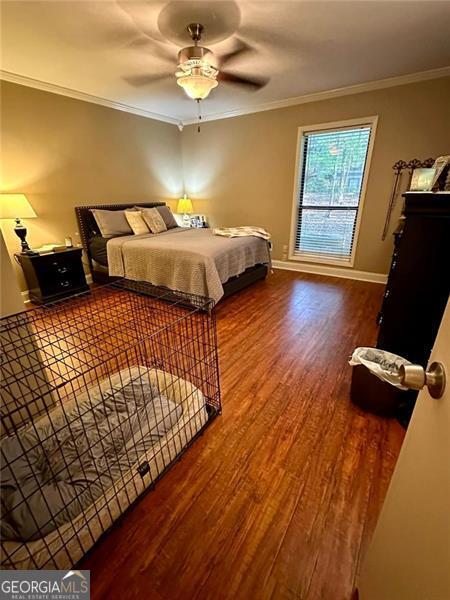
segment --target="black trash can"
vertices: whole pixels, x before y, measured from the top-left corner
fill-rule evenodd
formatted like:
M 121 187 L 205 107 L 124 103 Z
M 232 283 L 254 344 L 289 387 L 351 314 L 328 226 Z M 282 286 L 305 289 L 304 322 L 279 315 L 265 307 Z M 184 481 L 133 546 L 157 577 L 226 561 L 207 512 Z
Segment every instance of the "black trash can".
M 353 369 L 350 393 L 350 397 L 352 402 L 359 407 L 364 410 L 383 417 L 392 417 L 396 416 L 398 408 L 402 401 L 404 393 L 403 391 L 379 379 L 374 375 L 363 365 L 355 365 Z
M 354 365 L 353 369 L 350 396 L 353 403 L 364 410 L 383 417 L 392 417 L 397 416 L 399 407 L 405 399 L 405 391 L 399 387 L 400 383 L 399 370 L 400 365 L 411 364 L 406 359 L 377 348 L 363 348 L 356 348 L 349 363 Z M 378 376 L 371 372 L 376 371 Z

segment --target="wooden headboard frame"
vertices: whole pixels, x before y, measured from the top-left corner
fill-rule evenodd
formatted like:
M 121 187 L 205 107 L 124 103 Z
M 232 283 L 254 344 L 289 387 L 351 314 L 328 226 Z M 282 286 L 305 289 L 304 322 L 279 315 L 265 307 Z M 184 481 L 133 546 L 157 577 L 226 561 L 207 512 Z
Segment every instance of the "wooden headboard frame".
M 82 245 L 88 258 L 90 270 L 93 270 L 92 258 L 89 249 L 89 242 L 92 237 L 100 234 L 98 227 L 91 209 L 114 210 L 124 210 L 139 206 L 145 208 L 151 208 L 159 206 L 164 206 L 165 202 L 152 202 L 150 203 L 135 203 L 110 205 L 110 204 L 101 205 L 79 206 L 75 208 L 76 215 L 80 232 Z

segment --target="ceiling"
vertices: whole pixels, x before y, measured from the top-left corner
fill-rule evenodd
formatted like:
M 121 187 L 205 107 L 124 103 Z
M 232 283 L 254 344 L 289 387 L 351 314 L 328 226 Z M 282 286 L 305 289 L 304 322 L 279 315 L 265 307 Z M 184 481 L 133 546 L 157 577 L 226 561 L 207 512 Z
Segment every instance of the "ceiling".
M 227 70 L 239 74 L 268 76 L 271 81 L 260 91 L 250 92 L 231 85 L 220 84 L 201 105 L 205 116 L 217 116 L 230 111 L 248 112 L 267 104 L 328 90 L 445 67 L 450 64 L 450 2 L 442 1 L 301 1 L 199 1 L 184 0 L 172 2 L 116 0 L 93 1 L 85 0 L 24 1 L 14 0 L 1 3 L 2 69 L 7 72 L 84 93 L 182 122 L 192 121 L 196 117 L 197 107 L 176 84 L 174 77 L 137 87 L 134 79 L 139 75 L 174 73 L 178 49 L 190 42 L 183 29 L 189 22 L 201 19 L 206 29 L 203 43 L 220 55 L 233 49 L 240 39 L 256 48 L 227 66 Z

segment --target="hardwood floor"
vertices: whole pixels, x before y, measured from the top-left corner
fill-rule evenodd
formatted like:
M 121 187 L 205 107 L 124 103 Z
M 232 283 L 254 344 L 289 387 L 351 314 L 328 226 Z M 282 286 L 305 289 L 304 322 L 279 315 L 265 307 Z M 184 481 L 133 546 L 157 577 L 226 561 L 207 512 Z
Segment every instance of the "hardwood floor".
M 89 554 L 80 567 L 91 569 L 92 598 L 173 600 L 250 599 L 348 600 L 351 596 L 359 562 L 371 536 L 403 438 L 403 431 L 397 422 L 362 413 L 348 401 L 351 370 L 346 360 L 356 345 L 372 345 L 376 338 L 375 316 L 381 300 L 382 285 L 278 271 L 273 276 L 224 301 L 217 309 L 223 404 L 223 412 L 154 489 L 133 507 L 121 523 Z

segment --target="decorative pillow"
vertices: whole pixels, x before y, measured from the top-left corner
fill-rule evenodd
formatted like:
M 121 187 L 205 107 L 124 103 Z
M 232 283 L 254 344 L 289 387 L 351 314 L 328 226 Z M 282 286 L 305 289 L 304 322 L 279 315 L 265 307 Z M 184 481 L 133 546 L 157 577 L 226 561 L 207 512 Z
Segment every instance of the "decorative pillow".
M 164 205 L 165 206 L 159 206 L 155 207 L 161 215 L 165 223 L 167 229 L 171 229 L 179 226 L 176 221 L 174 216 L 169 207 Z M 134 210 L 144 211 L 142 210 L 149 210 L 149 208 L 141 206 L 135 205 Z
M 158 211 L 161 215 L 165 223 L 166 227 L 168 230 L 173 228 L 178 227 L 178 225 L 173 214 L 172 215 L 171 209 L 167 206 L 160 206 L 156 207 Z
M 155 208 L 144 208 L 142 211 L 142 215 L 144 220 L 146 224 L 149 228 L 151 232 L 155 234 L 160 233 L 167 230 L 166 225 L 159 211 Z
M 92 214 L 93 214 L 102 236 L 106 238 L 121 235 L 132 234 L 132 230 L 128 223 L 123 210 L 113 210 L 91 209 Z
M 135 235 L 147 234 L 151 232 L 150 231 L 145 222 L 142 215 L 141 211 L 133 210 L 125 210 L 125 216 L 132 230 Z

